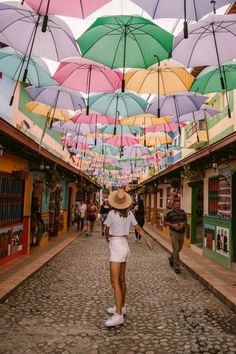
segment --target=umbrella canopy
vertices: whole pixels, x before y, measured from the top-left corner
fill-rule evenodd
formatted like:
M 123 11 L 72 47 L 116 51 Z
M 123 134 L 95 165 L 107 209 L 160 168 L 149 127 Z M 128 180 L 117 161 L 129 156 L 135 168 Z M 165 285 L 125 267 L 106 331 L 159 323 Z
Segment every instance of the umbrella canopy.
M 223 75 L 224 85 L 226 90 L 228 91 L 232 90 L 236 88 L 236 62 L 232 61 L 221 65 L 221 69 L 215 66 L 208 67 L 201 72 L 198 76 L 195 81 L 191 86 L 190 91 L 196 92 L 204 94 L 209 93 L 222 92 L 221 79 L 221 71 Z
M 123 75 L 125 67 L 135 67 L 146 68 L 158 61 L 169 58 L 171 53 L 172 47 L 173 36 L 149 20 L 142 17 L 134 16 L 121 16 L 109 16 L 98 18 L 84 33 L 78 40 L 82 55 L 84 57 L 98 61 L 112 68 L 123 68 Z M 122 87 L 122 91 L 124 91 L 125 83 L 123 76 Z
M 209 13 L 213 11 L 215 12 L 217 8 L 224 6 L 234 1 L 235 0 L 196 0 L 148 0 L 131 0 L 142 8 L 153 18 L 173 18 L 184 19 L 184 37 L 188 39 L 188 29 L 187 20 L 193 20 L 197 21 L 204 16 Z
M 96 111 L 106 115 L 118 117 L 119 116 L 126 116 L 124 117 L 131 116 L 137 114 L 141 114 L 145 112 L 148 104 L 145 100 L 134 94 L 125 92 L 117 91 L 113 93 L 105 93 L 91 96 L 90 101 L 90 108 Z
M 128 134 L 135 134 L 142 133 L 143 131 L 143 129 L 139 126 L 138 125 L 134 126 L 135 125 L 131 126 L 118 125 L 116 128 L 116 133 L 117 135 Z M 113 135 L 114 133 L 115 125 L 106 125 L 108 126 L 104 126 L 98 130 L 100 131 L 100 132 L 104 134 L 109 134 Z
M 164 116 L 167 115 L 175 116 L 178 120 L 179 116 L 190 112 L 199 110 L 200 108 L 207 98 L 206 96 L 198 95 L 191 93 L 186 93 L 184 94 L 178 94 L 163 96 L 160 97 L 160 114 Z M 148 112 L 154 114 L 158 111 L 158 101 L 155 97 L 149 105 Z
M 94 133 L 96 129 L 95 125 L 90 125 L 82 123 L 77 123 L 77 124 L 70 120 L 66 122 L 60 121 L 53 123 L 51 127 L 49 128 L 52 130 L 61 133 L 73 132 L 77 134 L 78 135 L 85 135 L 90 133 Z
M 58 86 L 51 87 L 41 88 L 30 87 L 25 89 L 34 101 L 39 102 L 54 108 L 62 108 L 74 111 L 81 110 L 86 107 L 85 101 L 80 93 Z
M 179 119 L 180 122 L 189 121 L 195 121 L 202 120 L 207 118 L 212 117 L 220 112 L 220 111 L 217 110 L 212 108 L 211 106 L 203 105 L 202 105 L 200 110 L 190 113 L 180 116 Z
M 51 14 L 63 16 L 68 16 L 72 17 L 85 18 L 98 9 L 111 1 L 112 0 L 95 0 L 91 1 L 81 0 L 71 0 L 68 7 L 68 0 L 23 0 L 22 2 L 26 3 L 36 12 L 42 14 Z
M 46 86 L 53 86 L 57 84 L 51 77 L 47 66 L 44 61 L 39 58 L 30 58 L 28 68 L 27 77 L 24 78 L 24 74 L 26 67 L 28 58 L 26 57 L 16 50 L 10 47 L 6 47 L 4 48 L 0 48 L 0 71 L 9 77 L 13 80 L 18 81 L 24 81 L 32 85 L 37 87 Z
M 16 49 L 25 55 L 31 56 L 42 57 L 58 61 L 70 57 L 75 56 L 79 54 L 78 48 L 76 42 L 70 29 L 64 21 L 54 16 L 49 16 L 48 23 L 48 31 L 42 34 L 41 30 L 43 22 L 43 18 L 38 14 L 19 4 L 14 3 L 14 6 L 9 3 L 9 4 L 0 3 L 0 42 L 4 43 Z
M 76 148 L 78 143 L 80 143 L 88 145 L 94 145 L 95 141 L 95 137 L 93 136 L 85 136 L 79 135 L 75 133 L 73 136 L 73 134 L 69 136 L 62 137 L 61 140 L 65 142 L 67 145 L 72 146 Z M 102 143 L 102 139 L 98 138 L 97 139 L 97 144 L 101 145 Z
M 120 147 L 128 146 L 133 145 L 138 143 L 138 139 L 136 139 L 133 135 L 127 134 L 125 135 L 119 135 L 107 138 L 104 139 L 105 142 L 112 145 Z
M 142 144 L 146 143 L 146 146 L 150 146 L 148 147 L 154 146 L 158 146 L 166 143 L 167 144 L 173 143 L 172 142 L 172 140 L 168 134 L 163 132 L 157 132 L 150 136 L 148 136 L 146 137 L 146 141 L 145 143 L 145 138 L 143 137 L 138 141 Z
M 89 116 L 88 114 L 87 116 L 86 112 L 82 112 L 74 114 L 71 118 L 71 120 L 75 123 L 96 124 L 94 125 L 101 124 L 106 124 L 104 125 L 110 124 L 114 124 L 116 123 L 116 119 L 115 117 L 98 114 L 99 113 L 90 110 Z
M 65 60 L 61 62 L 53 78 L 57 81 L 58 84 L 73 89 L 83 92 L 87 94 L 90 92 L 96 93 L 99 92 L 113 92 L 121 87 L 121 80 L 116 71 L 112 70 L 104 65 L 88 59 L 79 57 L 73 57 Z
M 152 154 L 156 154 L 159 150 L 161 152 L 174 151 L 178 151 L 182 150 L 182 147 L 177 145 L 171 145 L 163 144 L 163 145 L 155 147 L 151 152 Z
M 85 58 L 75 57 L 61 62 L 53 78 L 56 80 L 59 85 L 63 85 L 69 88 L 81 91 L 87 94 L 87 114 L 89 114 L 89 97 L 91 92 L 113 92 L 121 87 L 121 80 L 116 72 L 101 64 L 91 60 Z
M 156 125 L 150 126 L 145 128 L 145 133 L 165 132 L 167 132 L 174 131 L 180 127 L 181 128 L 183 128 L 185 125 L 185 123 L 177 123 L 171 122 L 173 123 L 167 123 Z
M 137 93 L 141 93 L 158 94 L 166 95 L 172 93 L 188 91 L 195 78 L 189 73 L 183 65 L 176 62 L 172 60 L 165 60 L 157 64 L 153 65 L 147 69 L 131 70 L 125 74 L 126 88 Z
M 182 34 L 180 34 L 175 38 L 173 46 L 173 59 L 174 59 L 182 63 L 187 67 L 215 65 L 220 65 L 236 57 L 236 46 L 231 44 L 235 42 L 236 28 L 236 14 L 232 14 L 228 15 L 211 15 L 196 23 L 189 26 L 189 38 L 185 40 Z
M 150 150 L 146 147 L 140 144 L 136 144 L 132 146 L 125 147 L 123 151 L 124 151 L 124 156 L 129 157 L 135 157 L 135 158 L 150 154 Z
M 123 125 L 138 125 L 145 126 L 154 125 L 163 124 L 171 122 L 172 118 L 168 116 L 159 118 L 155 115 L 146 113 L 146 114 L 137 115 L 128 117 L 129 118 L 122 118 L 119 122 Z
M 61 109 L 53 108 L 50 106 L 40 103 L 32 101 L 31 101 L 27 103 L 25 107 L 31 112 L 37 114 L 37 115 L 41 115 L 49 118 L 62 120 L 66 121 L 70 119 L 71 116 L 69 112 L 65 109 Z
M 94 152 L 105 155 L 118 155 L 120 152 L 118 148 L 111 144 L 107 143 L 103 143 L 103 144 L 92 147 L 91 150 Z

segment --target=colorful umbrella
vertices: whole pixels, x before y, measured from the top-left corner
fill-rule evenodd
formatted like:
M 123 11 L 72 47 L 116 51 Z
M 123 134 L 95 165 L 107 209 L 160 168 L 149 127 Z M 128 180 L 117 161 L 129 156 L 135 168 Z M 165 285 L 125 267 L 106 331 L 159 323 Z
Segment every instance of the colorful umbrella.
M 163 132 L 167 132 L 174 131 L 180 127 L 181 128 L 185 127 L 186 124 L 184 123 L 177 123 L 171 122 L 173 123 L 167 123 L 156 125 L 150 126 L 145 128 L 145 133 L 150 133 Z
M 168 134 L 164 132 L 158 132 L 152 134 L 154 135 L 146 136 L 146 146 L 150 146 L 148 147 L 154 146 L 158 146 L 166 143 L 167 144 L 171 144 L 172 142 L 172 140 Z M 138 141 L 142 144 L 144 144 L 144 137 L 143 137 Z
M 87 58 L 74 57 L 61 62 L 53 78 L 56 80 L 59 85 L 63 85 L 69 88 L 81 91 L 87 94 L 87 114 L 89 114 L 89 97 L 91 92 L 97 93 L 98 92 L 113 92 L 121 87 L 121 80 L 116 72 L 101 64 L 91 60 L 85 59 Z
M 94 0 L 90 1 L 82 0 L 70 0 L 69 5 L 67 0 L 59 0 L 61 1 L 55 0 L 22 0 L 22 3 L 27 3 L 34 11 L 38 13 L 47 15 L 48 14 L 52 14 L 56 15 L 74 17 L 83 18 L 83 19 L 98 9 L 111 1 L 112 0 Z
M 89 116 L 88 114 L 87 116 L 86 112 L 83 112 L 77 113 L 71 117 L 71 120 L 75 123 L 76 123 L 95 124 L 97 127 L 97 124 L 115 124 L 116 122 L 116 118 L 114 117 L 98 114 L 99 113 L 90 110 Z
M 109 134 L 113 135 L 114 134 L 114 130 L 116 127 L 116 133 L 117 135 L 130 134 L 138 134 L 143 132 L 143 129 L 139 126 L 138 125 L 134 126 L 135 125 L 131 126 L 119 125 L 118 126 L 112 125 L 107 125 L 102 127 L 98 130 L 103 134 Z
M 100 145 L 98 145 L 91 148 L 92 151 L 100 154 L 107 155 L 118 155 L 120 152 L 118 148 L 113 145 L 115 144 L 103 143 Z
M 119 135 L 107 138 L 104 139 L 105 142 L 112 145 L 121 147 L 133 145 L 137 143 L 138 141 L 138 139 L 134 136 L 130 134 L 125 134 L 127 135 Z
M 150 154 L 150 150 L 146 147 L 140 144 L 135 144 L 137 145 L 129 146 L 124 148 L 124 156 L 129 157 L 135 157 L 135 160 L 138 156 L 140 158 L 141 156 L 148 155 Z
M 48 121 L 49 121 L 52 119 L 57 119 L 65 121 L 69 120 L 71 116 L 69 112 L 65 109 L 55 109 L 50 106 L 40 103 L 32 101 L 31 101 L 26 104 L 26 108 L 31 112 L 35 114 L 40 115 L 47 117 Z
M 206 119 L 210 117 L 212 117 L 220 112 L 220 111 L 215 109 L 210 106 L 203 104 L 205 105 L 202 105 L 200 110 L 183 115 L 179 117 L 179 121 L 181 122 L 190 121 L 194 121 L 195 118 L 195 121 Z
M 131 70 L 125 74 L 126 88 L 137 93 L 161 94 L 165 95 L 173 93 L 188 91 L 195 78 L 189 73 L 183 65 L 172 60 L 165 60 L 157 64 L 153 65 L 147 69 Z
M 129 118 L 122 118 L 119 122 L 123 125 L 139 125 L 145 127 L 145 126 L 162 124 L 171 122 L 172 118 L 168 116 L 159 118 L 155 115 L 146 113 L 147 114 L 143 114 L 127 117 Z
M 186 93 L 184 94 L 176 94 L 164 96 L 160 96 L 160 115 L 164 116 L 168 115 L 175 116 L 178 122 L 181 115 L 191 112 L 199 110 L 200 108 L 207 98 L 206 96 L 198 95 L 191 93 Z M 159 103 L 155 97 L 149 105 L 148 112 L 154 114 L 158 111 L 158 107 Z
M 30 58 L 28 68 L 27 76 L 24 79 L 24 74 L 28 58 L 26 57 L 16 50 L 10 47 L 0 48 L 0 71 L 9 77 L 13 80 L 18 81 L 23 81 L 37 87 L 46 86 L 53 86 L 57 84 L 51 77 L 47 66 L 44 61 L 39 58 Z
M 25 89 L 31 97 L 33 101 L 39 102 L 52 107 L 53 108 L 62 108 L 74 111 L 81 110 L 86 107 L 85 101 L 79 92 L 74 91 L 60 86 L 53 86 L 49 87 L 43 87 L 39 88 L 31 87 Z
M 145 112 L 148 104 L 145 100 L 134 94 L 125 92 L 117 91 L 113 93 L 105 93 L 91 96 L 90 101 L 90 108 L 105 115 L 118 117 L 121 116 L 125 117 L 130 116 L 137 114 L 141 114 Z
M 169 58 L 171 54 L 173 36 L 149 20 L 142 17 L 132 16 L 108 16 L 99 18 L 85 31 L 81 37 L 77 40 L 81 50 L 82 56 L 103 63 L 112 68 L 123 68 L 122 92 L 124 92 L 125 86 L 124 74 L 126 67 L 136 67 L 146 68 L 158 61 Z
M 236 88 L 236 63 L 232 61 L 221 65 L 219 69 L 219 67 L 209 67 L 203 70 L 198 76 L 196 80 L 191 87 L 190 90 L 196 92 L 204 94 L 209 93 L 222 92 L 222 84 L 221 80 L 223 80 L 223 86 L 225 86 L 228 109 L 228 116 L 231 117 L 231 114 L 229 105 L 229 101 L 227 92 Z
M 187 67 L 217 65 L 220 69 L 220 65 L 236 57 L 236 46 L 231 44 L 235 42 L 236 30 L 236 14 L 231 14 L 229 15 L 211 15 L 196 23 L 189 26 L 189 37 L 186 41 L 180 33 L 175 39 L 173 46 L 173 58 L 182 63 Z M 221 72 L 221 80 L 223 81 L 223 76 Z M 224 87 L 223 82 L 222 83 L 222 90 Z
M 62 20 L 54 16 L 49 16 L 48 25 L 48 30 L 46 33 L 42 33 L 40 29 L 43 23 L 43 18 L 39 15 L 32 11 L 29 11 L 29 8 L 16 3 L 8 4 L 0 3 L 0 42 L 4 43 L 16 49 L 28 57 L 27 65 L 31 56 L 42 57 L 58 61 L 70 57 L 75 56 L 79 54 L 78 48 L 71 31 L 67 24 Z M 26 68 L 27 71 L 28 64 Z
M 179 151 L 183 149 L 183 147 L 176 145 L 170 145 L 165 144 L 158 146 L 154 148 L 151 152 L 152 154 L 156 154 L 159 150 L 161 152 L 174 151 Z
M 131 0 L 142 8 L 153 18 L 173 18 L 184 19 L 184 38 L 188 38 L 188 31 L 187 20 L 193 20 L 197 21 L 205 15 L 213 11 L 216 12 L 216 9 L 226 5 L 234 1 L 235 0 L 172 0 Z

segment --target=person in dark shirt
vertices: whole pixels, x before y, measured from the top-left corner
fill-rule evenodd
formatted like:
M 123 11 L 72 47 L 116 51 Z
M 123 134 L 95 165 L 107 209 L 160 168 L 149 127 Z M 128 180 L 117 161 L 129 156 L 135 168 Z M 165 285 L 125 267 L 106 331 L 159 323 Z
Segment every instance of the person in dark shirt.
M 139 226 L 142 228 L 143 228 L 145 222 L 145 218 L 144 213 L 145 215 L 144 208 L 143 200 L 139 199 L 137 204 L 134 206 L 133 211 L 134 214 Z M 135 230 L 136 241 L 141 242 L 141 237 L 138 232 L 139 231 Z
M 104 223 L 108 215 L 110 208 L 109 204 L 108 199 L 105 199 L 100 209 L 101 220 L 102 226 L 102 235 L 104 235 Z
M 187 218 L 186 214 L 184 210 L 180 208 L 180 203 L 179 199 L 174 199 L 173 209 L 169 210 L 166 215 L 165 218 L 166 224 L 169 226 L 172 243 L 172 253 L 170 259 L 169 257 L 169 262 L 171 267 L 174 267 L 176 273 L 179 274 L 180 272 L 180 266 L 179 253 L 181 250 L 183 246 L 184 241 L 184 237 L 186 230 L 187 222 Z

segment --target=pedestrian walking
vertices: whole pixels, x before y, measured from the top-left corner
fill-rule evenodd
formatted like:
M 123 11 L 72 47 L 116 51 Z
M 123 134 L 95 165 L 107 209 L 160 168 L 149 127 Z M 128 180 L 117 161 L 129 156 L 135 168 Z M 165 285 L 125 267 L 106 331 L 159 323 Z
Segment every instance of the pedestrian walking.
M 87 234 L 88 236 L 92 236 L 93 231 L 94 227 L 94 224 L 96 220 L 96 216 L 98 212 L 98 209 L 94 201 L 91 201 L 88 206 L 87 209 Z
M 108 215 L 110 208 L 109 204 L 108 199 L 105 199 L 102 205 L 101 204 L 100 213 L 101 217 L 102 231 L 102 235 L 104 235 L 104 230 L 105 226 L 104 223 Z
M 184 236 L 186 231 L 187 223 L 187 218 L 186 214 L 184 210 L 180 208 L 180 201 L 179 199 L 175 199 L 173 203 L 173 208 L 167 212 L 165 219 L 166 223 L 169 226 L 172 243 L 172 253 L 170 257 L 169 258 L 169 262 L 171 267 L 174 267 L 175 272 L 180 275 L 180 263 L 179 254 L 183 246 L 184 240 Z
M 152 251 L 152 245 L 146 237 L 144 230 L 139 226 L 133 214 L 130 210 L 131 202 L 131 197 L 123 189 L 119 189 L 109 194 L 108 201 L 113 210 L 110 211 L 104 223 L 106 227 L 105 232 L 106 238 L 109 243 L 110 255 L 110 272 L 111 284 L 113 288 L 115 300 L 115 306 L 108 309 L 107 312 L 113 316 L 105 322 L 106 327 L 116 326 L 124 323 L 124 316 L 126 312 L 125 302 L 126 288 L 125 274 L 127 258 L 130 252 L 127 240 L 127 236 L 130 231 L 130 227 L 133 225 L 144 240 L 148 248 Z
M 82 232 L 84 228 L 84 223 L 87 207 L 86 203 L 83 200 L 78 203 L 76 211 L 77 219 L 77 229 Z
M 145 215 L 144 208 L 144 204 L 142 199 L 139 199 L 137 204 L 135 205 L 133 210 L 134 214 L 139 226 L 142 228 L 143 228 L 145 221 Z M 141 242 L 141 237 L 137 230 L 135 230 L 135 234 L 136 240 L 137 242 Z

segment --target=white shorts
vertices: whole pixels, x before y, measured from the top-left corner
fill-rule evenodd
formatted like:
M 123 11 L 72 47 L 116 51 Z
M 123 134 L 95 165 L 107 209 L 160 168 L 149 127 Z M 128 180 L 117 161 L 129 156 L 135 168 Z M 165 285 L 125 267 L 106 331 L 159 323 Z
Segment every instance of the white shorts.
M 110 262 L 117 262 L 121 263 L 126 262 L 128 257 L 130 253 L 129 245 L 128 244 L 126 237 L 111 237 L 109 242 L 110 254 Z

